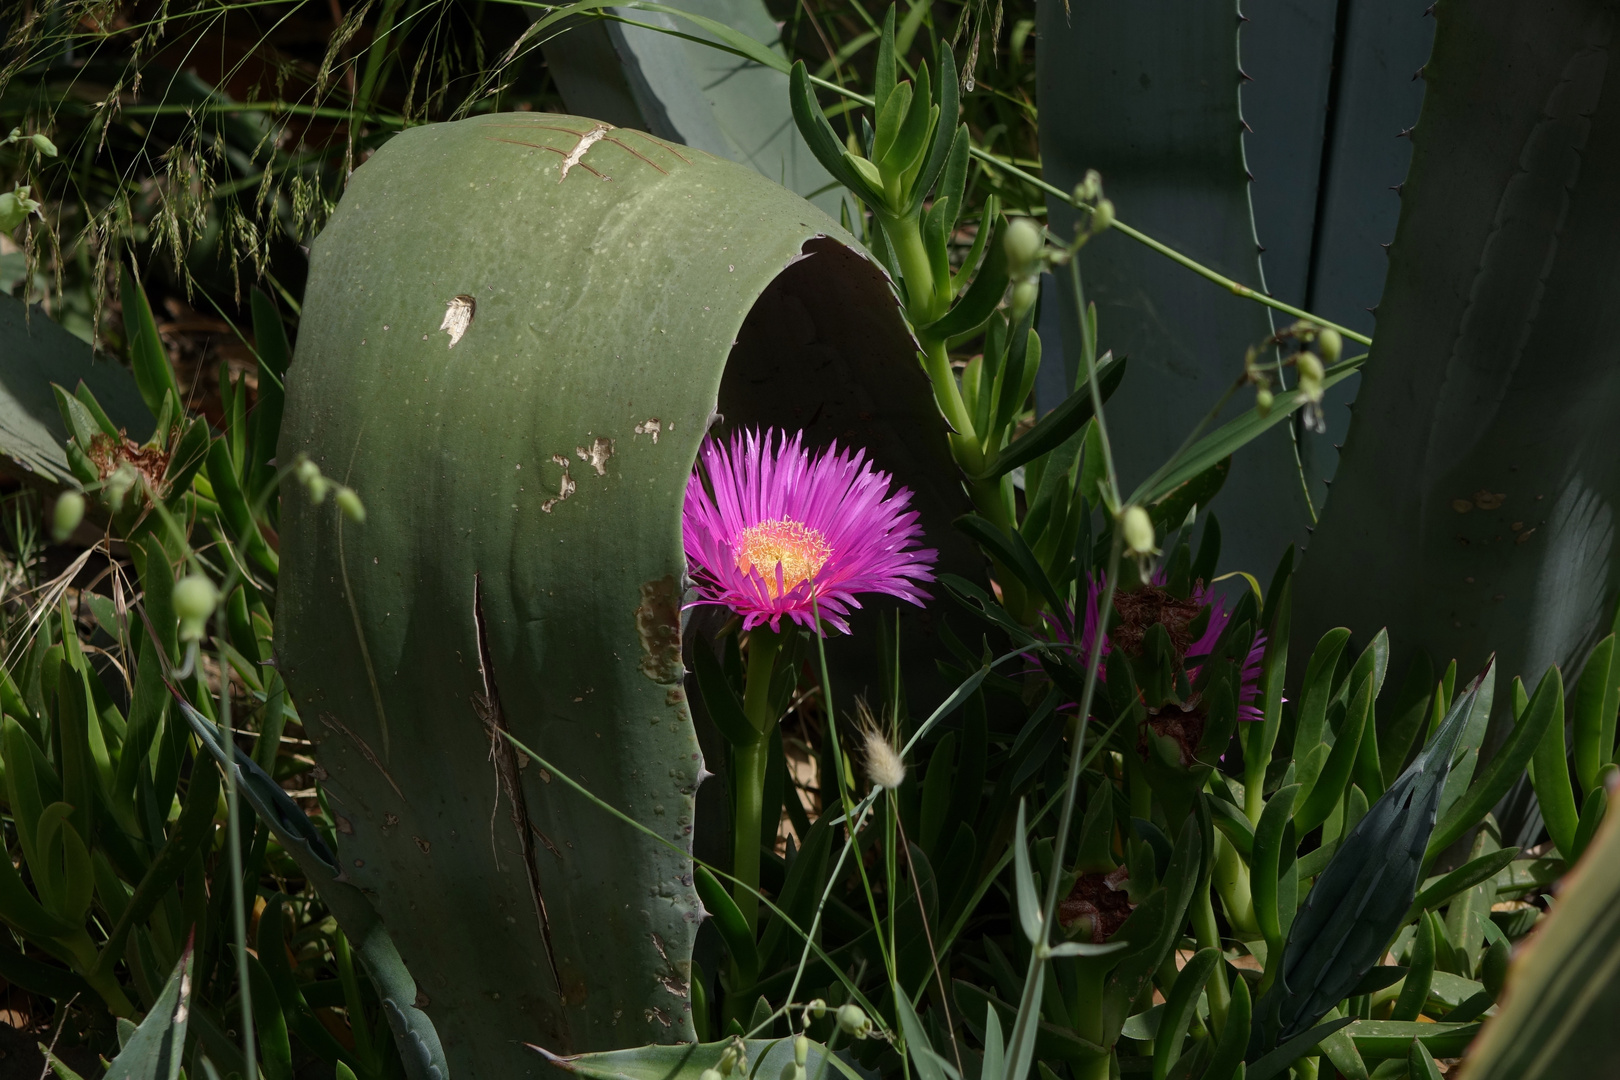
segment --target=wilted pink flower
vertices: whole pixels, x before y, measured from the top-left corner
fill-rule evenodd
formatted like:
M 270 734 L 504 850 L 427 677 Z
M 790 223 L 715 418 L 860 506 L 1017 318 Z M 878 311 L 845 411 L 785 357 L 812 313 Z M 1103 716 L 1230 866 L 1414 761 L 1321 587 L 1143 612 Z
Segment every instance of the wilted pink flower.
M 1133 655 L 1140 650 L 1144 634 L 1156 623 L 1164 626 L 1179 657 L 1187 661 L 1185 672 L 1189 683 L 1196 681 L 1202 665 L 1197 662 L 1209 657 L 1230 619 L 1223 597 L 1211 592 L 1202 581 L 1196 583 L 1189 598 L 1177 599 L 1163 589 L 1164 578 L 1162 569 L 1149 586 L 1135 591 L 1115 593 L 1115 606 L 1118 616 L 1104 640 L 1101 655 L 1104 659 L 1117 644 Z M 1239 721 L 1262 721 L 1258 684 L 1266 642 L 1265 634 L 1257 634 L 1243 664 L 1240 681 L 1238 717 Z M 1105 578 L 1100 574 L 1088 576 L 1086 608 L 1076 656 L 1089 657 L 1099 619 L 1099 604 Z M 1189 630 L 1205 607 L 1211 611 L 1203 633 L 1194 639 Z M 1047 617 L 1052 632 L 1066 643 L 1070 638 L 1055 621 Z M 1099 667 L 1099 678 L 1105 677 L 1106 667 Z
M 813 629 L 812 596 L 818 613 L 830 624 L 848 633 L 846 618 L 859 593 L 884 593 L 921 605 L 928 595 L 917 586 L 934 579 L 930 569 L 937 552 L 915 546 L 921 538 L 917 512 L 908 510 L 912 492 L 903 487 L 891 491 L 891 476 L 873 468 L 863 452 L 840 451 L 836 444 L 813 457 L 802 445 L 802 436 L 771 430 L 737 432 L 727 444 L 713 438 L 706 440 L 688 484 L 683 515 L 683 542 L 700 603 L 725 605 L 743 617 L 745 630 L 767 622 L 777 631 L 782 615 Z

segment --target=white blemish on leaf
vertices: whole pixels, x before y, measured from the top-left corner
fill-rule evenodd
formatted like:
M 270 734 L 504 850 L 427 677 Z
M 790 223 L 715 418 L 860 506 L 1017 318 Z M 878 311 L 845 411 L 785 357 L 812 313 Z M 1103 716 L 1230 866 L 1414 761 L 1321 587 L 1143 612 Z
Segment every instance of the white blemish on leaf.
M 551 513 L 556 504 L 567 499 L 575 492 L 577 485 L 570 474 L 569 460 L 561 454 L 554 454 L 551 460 L 562 468 L 563 474 L 560 482 L 558 495 L 544 501 L 540 508 L 542 512 Z
M 470 325 L 476 312 L 476 297 L 461 293 L 450 300 L 439 329 L 449 335 L 450 339 L 448 347 L 452 348 L 463 337 Z
M 576 456 L 582 461 L 588 462 L 598 476 L 605 476 L 605 463 L 614 454 L 613 441 L 604 437 L 597 437 L 589 448 L 582 446 L 576 447 Z
M 656 417 L 652 417 L 634 427 L 634 433 L 638 435 L 647 434 L 651 436 L 652 441 L 656 446 L 662 427 L 662 421 Z
M 574 166 L 579 165 L 589 148 L 604 138 L 613 129 L 610 125 L 599 123 L 581 136 L 578 142 L 565 156 L 560 169 L 559 184 L 563 181 Z

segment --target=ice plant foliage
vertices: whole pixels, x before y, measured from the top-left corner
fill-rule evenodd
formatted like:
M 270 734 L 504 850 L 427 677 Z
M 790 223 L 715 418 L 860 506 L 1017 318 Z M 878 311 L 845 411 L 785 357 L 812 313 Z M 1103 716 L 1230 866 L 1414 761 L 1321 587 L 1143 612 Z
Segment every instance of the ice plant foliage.
M 1115 594 L 1116 619 L 1104 639 L 1100 656 L 1105 658 L 1117 645 L 1133 655 L 1140 651 L 1144 635 L 1153 624 L 1164 625 L 1178 658 L 1186 662 L 1185 672 L 1189 681 L 1195 681 L 1201 666 L 1198 661 L 1209 656 L 1225 630 L 1229 618 L 1224 599 L 1210 590 L 1201 580 L 1194 585 L 1190 596 L 1182 600 L 1165 591 L 1162 570 L 1150 585 L 1139 590 Z M 1259 679 L 1266 642 L 1265 634 L 1257 634 L 1243 665 L 1240 683 L 1238 721 L 1257 721 L 1264 718 L 1259 706 Z M 1099 620 L 1099 603 L 1105 581 L 1100 575 L 1090 575 L 1087 582 L 1086 608 L 1076 654 L 1081 657 L 1089 656 Z M 1206 607 L 1210 615 L 1201 634 L 1193 638 L 1191 630 Z M 1047 619 L 1051 631 L 1065 641 L 1070 640 L 1055 620 Z M 1106 667 L 1099 667 L 1099 678 L 1105 678 Z
M 745 630 L 767 622 L 777 631 L 784 615 L 806 628 L 815 628 L 812 604 L 826 622 L 846 633 L 849 610 L 859 608 L 858 593 L 889 594 L 919 605 L 929 597 L 919 586 L 931 580 L 936 550 L 917 547 L 922 535 L 908 488 L 894 487 L 888 474 L 874 468 L 861 451 L 840 450 L 836 444 L 814 455 L 803 446 L 802 433 L 739 431 L 728 440 L 707 439 L 688 483 L 683 516 L 683 544 L 700 604 L 724 605 L 743 617 Z

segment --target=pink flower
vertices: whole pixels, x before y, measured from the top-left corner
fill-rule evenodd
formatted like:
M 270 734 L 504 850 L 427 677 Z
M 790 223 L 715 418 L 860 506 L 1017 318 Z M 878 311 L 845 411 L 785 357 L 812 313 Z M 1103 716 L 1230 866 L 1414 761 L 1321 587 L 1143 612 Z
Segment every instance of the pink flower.
M 1187 600 L 1175 599 L 1163 589 L 1164 577 L 1162 569 L 1149 587 L 1115 595 L 1115 608 L 1119 616 L 1103 643 L 1101 654 L 1104 659 L 1117 643 L 1133 655 L 1140 650 L 1143 635 L 1155 623 L 1164 625 L 1179 656 L 1188 662 L 1185 671 L 1189 683 L 1196 681 L 1201 667 L 1196 661 L 1209 657 L 1230 619 L 1223 597 L 1212 593 L 1200 580 Z M 1261 632 L 1254 639 L 1241 671 L 1238 716 L 1239 721 L 1258 721 L 1264 719 L 1259 703 L 1259 679 L 1267 638 Z M 1089 656 L 1098 623 L 1100 598 L 1104 581 L 1103 575 L 1088 576 L 1086 610 L 1076 654 L 1082 661 Z M 1198 638 L 1191 637 L 1190 628 L 1207 606 L 1210 610 L 1207 626 Z M 1071 640 L 1056 621 L 1048 617 L 1049 628 L 1062 642 Z M 1099 667 L 1099 678 L 1105 678 L 1105 667 Z
M 683 542 L 700 603 L 723 605 L 743 616 L 745 630 L 766 622 L 779 631 L 782 615 L 813 630 L 812 595 L 822 619 L 846 633 L 849 610 L 860 607 L 857 593 L 884 593 L 920 605 L 928 596 L 918 585 L 931 580 L 936 551 L 915 546 L 921 537 L 917 512 L 908 510 L 912 492 L 903 487 L 891 491 L 891 476 L 873 468 L 863 452 L 840 451 L 836 444 L 814 456 L 802 446 L 802 436 L 769 430 L 736 432 L 728 443 L 706 439 L 688 484 L 683 515 Z

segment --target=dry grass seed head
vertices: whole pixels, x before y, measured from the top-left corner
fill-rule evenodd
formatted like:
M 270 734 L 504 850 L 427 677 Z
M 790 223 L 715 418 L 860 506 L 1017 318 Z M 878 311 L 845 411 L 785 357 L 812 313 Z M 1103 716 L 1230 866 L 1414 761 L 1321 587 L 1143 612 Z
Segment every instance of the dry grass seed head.
M 904 781 L 906 769 L 904 763 L 880 721 L 875 718 L 864 699 L 858 699 L 856 703 L 857 719 L 860 731 L 863 765 L 869 779 L 874 785 L 891 791 L 899 788 Z

